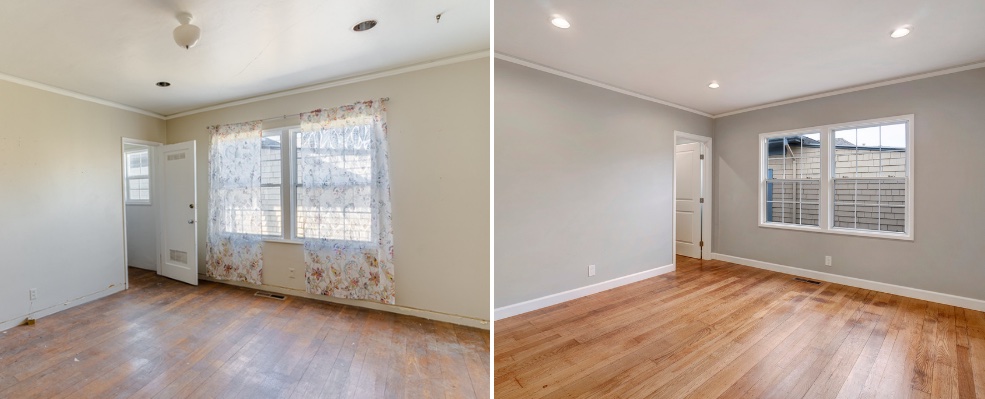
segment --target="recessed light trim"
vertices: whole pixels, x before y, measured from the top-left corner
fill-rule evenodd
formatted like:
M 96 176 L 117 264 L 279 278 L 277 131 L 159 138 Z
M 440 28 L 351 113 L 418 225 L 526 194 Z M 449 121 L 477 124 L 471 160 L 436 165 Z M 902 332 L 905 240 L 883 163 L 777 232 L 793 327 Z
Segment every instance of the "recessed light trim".
M 912 29 L 910 26 L 903 26 L 898 28 L 891 32 L 891 38 L 901 38 L 911 33 Z
M 562 29 L 566 29 L 570 28 L 570 23 L 564 18 L 560 16 L 554 16 L 551 21 L 552 24 L 557 27 Z
M 712 89 L 716 89 L 720 87 L 720 84 L 716 81 L 712 81 L 712 82 L 708 84 L 708 87 Z
M 161 82 L 157 82 L 155 85 L 159 87 L 168 87 L 172 84 L 171 83 L 164 81 L 159 81 Z
M 368 20 L 359 23 L 353 26 L 352 30 L 358 32 L 366 31 L 374 28 L 377 24 L 377 20 Z

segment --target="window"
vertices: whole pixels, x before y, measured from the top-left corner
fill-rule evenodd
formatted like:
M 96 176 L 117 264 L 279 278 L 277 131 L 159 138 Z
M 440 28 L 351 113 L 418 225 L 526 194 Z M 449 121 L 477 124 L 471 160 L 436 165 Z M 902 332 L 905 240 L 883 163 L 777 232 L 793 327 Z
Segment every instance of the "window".
M 148 148 L 131 151 L 125 153 L 126 199 L 126 204 L 143 204 L 148 205 L 151 203 L 150 172 L 150 157 Z
M 913 183 L 913 115 L 848 123 L 760 135 L 761 155 L 760 225 L 766 227 L 790 228 L 810 231 L 904 239 L 912 239 L 913 213 L 912 203 Z
M 263 135 L 262 154 L 262 182 L 263 235 L 270 238 L 303 239 L 306 235 L 333 240 L 363 242 L 372 242 L 373 211 L 371 202 L 373 191 L 373 152 L 370 125 L 347 126 L 343 140 L 331 140 L 328 132 L 303 132 L 297 127 L 266 130 Z M 308 205 L 318 199 L 328 197 L 346 199 L 336 206 L 315 207 Z M 330 185 L 304 188 L 305 179 L 316 175 L 323 181 L 331 181 Z

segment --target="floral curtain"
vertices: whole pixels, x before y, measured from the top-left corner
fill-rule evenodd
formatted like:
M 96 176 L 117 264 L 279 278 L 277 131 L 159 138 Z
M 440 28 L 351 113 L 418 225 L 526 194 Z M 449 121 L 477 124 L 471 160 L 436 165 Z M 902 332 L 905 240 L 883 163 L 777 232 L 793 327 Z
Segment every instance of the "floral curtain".
M 208 222 L 206 263 L 207 275 L 222 280 L 244 281 L 261 285 L 262 260 L 261 255 L 261 145 L 262 135 L 260 121 L 244 123 L 209 127 L 211 142 L 209 157 L 209 218 Z
M 297 143 L 297 174 L 300 186 L 297 199 L 298 233 L 304 240 L 307 292 L 343 298 L 372 300 L 391 304 L 395 302 L 392 231 L 385 99 L 335 108 L 312 111 L 301 115 L 301 129 Z

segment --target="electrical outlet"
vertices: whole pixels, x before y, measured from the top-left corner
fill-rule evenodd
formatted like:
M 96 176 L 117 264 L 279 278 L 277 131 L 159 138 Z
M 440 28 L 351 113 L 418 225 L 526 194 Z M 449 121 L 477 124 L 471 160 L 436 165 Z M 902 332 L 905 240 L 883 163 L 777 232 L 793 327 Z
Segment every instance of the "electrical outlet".
M 295 277 L 295 269 L 293 268 L 289 268 L 289 277 L 290 279 L 294 279 Z
M 832 266 L 832 257 L 830 256 L 825 256 L 825 266 Z
M 595 265 L 589 265 L 588 268 L 588 276 L 590 277 L 595 276 L 596 272 L 596 268 Z
M 35 288 L 33 288 L 29 290 L 30 298 L 31 301 L 37 300 L 37 289 Z

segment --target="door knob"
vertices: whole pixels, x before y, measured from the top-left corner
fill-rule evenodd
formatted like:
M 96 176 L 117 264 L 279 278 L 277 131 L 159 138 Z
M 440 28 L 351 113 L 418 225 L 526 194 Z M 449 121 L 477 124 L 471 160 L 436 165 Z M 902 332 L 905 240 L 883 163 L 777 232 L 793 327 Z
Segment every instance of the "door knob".
M 188 224 L 194 224 L 195 220 L 194 222 L 194 219 L 190 219 L 192 220 L 188 220 Z

